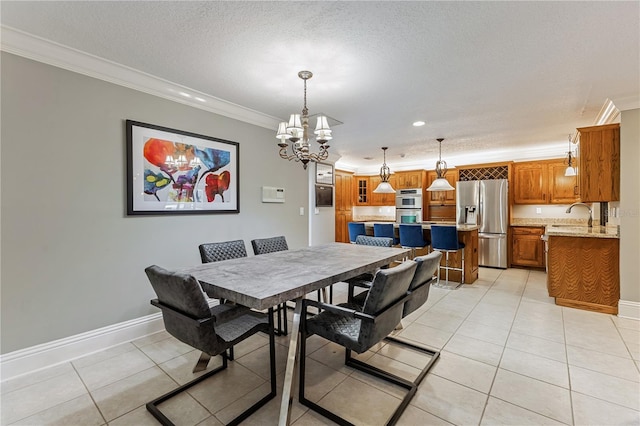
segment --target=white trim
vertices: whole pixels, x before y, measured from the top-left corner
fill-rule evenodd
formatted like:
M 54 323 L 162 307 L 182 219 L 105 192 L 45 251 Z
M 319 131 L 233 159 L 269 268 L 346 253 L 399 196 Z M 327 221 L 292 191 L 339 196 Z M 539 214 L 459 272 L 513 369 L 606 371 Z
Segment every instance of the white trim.
M 5 354 L 0 357 L 0 368 L 2 381 L 59 364 L 120 344 L 124 343 L 164 330 L 164 326 L 161 313 L 155 313 L 147 316 L 131 320 L 72 336 Z
M 85 75 L 156 96 L 204 110 L 227 117 L 266 128 L 276 130 L 280 120 L 271 116 L 224 100 L 154 76 L 126 66 L 27 33 L 7 26 L 0 26 L 1 31 L 0 42 L 0 50 Z
M 640 302 L 631 301 L 619 300 L 618 309 L 618 317 L 632 319 L 636 320 L 640 320 Z

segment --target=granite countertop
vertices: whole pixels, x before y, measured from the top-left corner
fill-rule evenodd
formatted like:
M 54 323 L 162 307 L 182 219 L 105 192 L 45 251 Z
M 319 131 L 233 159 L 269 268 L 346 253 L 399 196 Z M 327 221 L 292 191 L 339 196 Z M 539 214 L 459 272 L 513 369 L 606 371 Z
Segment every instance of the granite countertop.
M 455 222 L 436 222 L 433 221 L 429 222 L 424 222 L 420 223 L 423 229 L 430 229 L 432 225 L 439 225 L 456 226 L 458 231 L 464 232 L 465 231 L 470 231 L 477 230 L 479 227 L 476 225 L 456 225 Z M 379 221 L 366 221 L 364 223 L 366 227 L 373 227 L 374 223 L 382 223 Z M 398 227 L 398 223 L 394 223 L 394 227 Z
M 557 226 L 548 225 L 545 232 L 547 236 L 559 236 L 580 237 L 603 238 L 610 238 L 619 239 L 619 226 L 594 226 L 590 228 L 586 226 L 569 226 L 555 225 Z
M 535 227 L 544 227 L 548 225 L 558 225 L 579 226 L 581 225 L 587 227 L 587 219 L 553 218 L 512 218 L 510 226 Z

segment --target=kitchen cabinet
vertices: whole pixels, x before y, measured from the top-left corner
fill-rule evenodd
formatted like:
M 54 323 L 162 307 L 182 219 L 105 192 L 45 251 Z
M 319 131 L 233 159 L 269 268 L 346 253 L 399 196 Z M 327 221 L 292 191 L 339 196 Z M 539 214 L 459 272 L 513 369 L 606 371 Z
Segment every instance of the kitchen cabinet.
M 544 235 L 545 227 L 512 227 L 512 257 L 511 266 L 521 266 L 539 268 L 545 268 L 544 247 L 544 241 L 540 238 Z
M 577 176 L 565 176 L 565 172 L 567 168 L 567 164 L 563 162 L 553 162 L 548 165 L 549 181 L 549 195 L 548 199 L 550 204 L 571 204 L 580 200 L 578 188 Z
M 396 193 L 378 193 L 372 192 L 377 188 L 381 181 L 381 178 L 378 176 L 370 176 L 369 179 L 370 194 L 369 197 L 370 201 L 369 205 L 374 206 L 395 206 L 396 200 Z M 395 175 L 390 175 L 389 182 L 394 189 L 397 189 L 397 181 Z
M 336 202 L 335 215 L 335 241 L 349 243 L 348 223 L 352 221 L 353 193 L 354 181 L 354 176 L 350 173 L 336 170 L 335 175 L 335 198 Z
M 563 176 L 567 166 L 562 158 L 552 160 L 514 163 L 513 168 L 513 181 L 514 195 L 513 199 L 515 204 L 570 204 L 579 200 L 578 193 L 577 180 L 576 176 L 570 177 Z
M 620 200 L 620 124 L 615 124 L 578 128 L 580 140 L 579 145 L 579 162 L 578 167 L 579 193 L 581 202 L 604 202 Z
M 524 162 L 513 164 L 514 196 L 514 204 L 545 204 L 549 201 L 547 200 L 548 186 L 548 173 L 546 165 L 541 162 Z
M 429 205 L 438 205 L 442 206 L 451 205 L 455 206 L 456 202 L 456 192 L 455 189 L 451 191 L 426 191 Z M 458 170 L 448 170 L 444 177 L 454 189 L 458 180 Z M 426 189 L 430 186 L 437 177 L 436 171 L 428 171 L 427 176 Z
M 366 206 L 370 205 L 370 195 L 371 191 L 370 184 L 370 180 L 369 176 L 355 176 L 355 206 Z
M 392 175 L 396 180 L 397 186 L 398 187 L 394 186 L 395 189 L 408 189 L 423 188 L 425 170 L 417 170 L 415 171 L 409 171 L 397 172 Z
M 549 235 L 547 286 L 550 297 L 554 297 L 557 305 L 565 306 L 616 315 L 618 311 L 618 304 L 620 297 L 619 246 L 619 239 L 612 238 L 559 236 Z

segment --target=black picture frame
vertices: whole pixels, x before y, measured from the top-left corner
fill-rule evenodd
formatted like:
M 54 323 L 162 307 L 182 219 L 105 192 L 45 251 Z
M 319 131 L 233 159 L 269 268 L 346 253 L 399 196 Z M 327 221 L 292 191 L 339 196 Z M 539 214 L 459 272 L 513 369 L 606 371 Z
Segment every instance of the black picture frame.
M 127 215 L 182 215 L 205 214 L 236 214 L 240 212 L 239 143 L 209 136 L 126 119 L 127 180 Z
M 315 207 L 333 207 L 333 185 L 315 185 Z

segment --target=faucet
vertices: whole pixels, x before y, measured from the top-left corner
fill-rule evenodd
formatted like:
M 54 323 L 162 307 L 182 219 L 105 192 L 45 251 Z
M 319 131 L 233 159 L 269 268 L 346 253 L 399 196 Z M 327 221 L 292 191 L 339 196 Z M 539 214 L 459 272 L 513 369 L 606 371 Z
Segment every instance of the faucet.
M 570 205 L 566 211 L 566 213 L 570 213 L 573 207 L 576 206 L 583 206 L 587 208 L 589 212 L 589 214 L 588 227 L 592 228 L 592 210 L 590 206 L 586 204 L 581 202 L 577 202 Z

